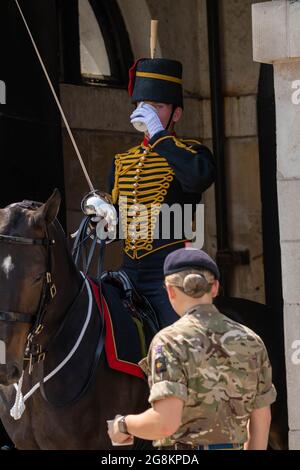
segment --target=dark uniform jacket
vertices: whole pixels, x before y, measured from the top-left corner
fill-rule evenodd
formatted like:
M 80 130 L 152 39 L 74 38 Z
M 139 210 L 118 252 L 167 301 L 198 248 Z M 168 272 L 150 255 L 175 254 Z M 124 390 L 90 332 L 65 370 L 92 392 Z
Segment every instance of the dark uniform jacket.
M 179 204 L 183 215 L 183 206 L 187 204 L 193 207 L 194 212 L 196 204 L 200 202 L 202 193 L 213 183 L 215 174 L 215 164 L 210 150 L 199 142 L 194 140 L 183 140 L 171 135 L 166 131 L 162 131 L 154 136 L 150 141 L 133 148 L 125 153 L 116 155 L 114 160 L 109 183 L 109 192 L 111 192 L 114 204 L 119 204 L 119 216 L 122 232 L 125 239 L 124 250 L 126 255 L 132 259 L 140 259 L 163 248 L 175 245 L 174 249 L 186 239 L 182 222 L 178 223 L 178 217 L 175 222 L 171 219 L 166 225 L 170 227 L 170 233 L 162 235 L 161 227 L 167 227 L 161 223 L 165 216 L 161 213 L 162 204 L 172 205 Z

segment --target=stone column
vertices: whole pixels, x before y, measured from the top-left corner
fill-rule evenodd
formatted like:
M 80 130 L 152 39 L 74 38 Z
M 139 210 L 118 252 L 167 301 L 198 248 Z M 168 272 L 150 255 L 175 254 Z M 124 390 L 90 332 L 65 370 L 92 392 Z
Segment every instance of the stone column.
M 300 384 L 300 25 L 300 0 L 275 0 L 252 5 L 253 39 L 253 46 L 254 62 L 274 64 L 276 111 L 277 155 L 277 178 L 279 213 L 283 291 L 284 303 L 285 343 L 287 374 L 288 404 L 289 418 L 289 441 L 290 449 L 300 449 L 300 408 L 299 404 Z

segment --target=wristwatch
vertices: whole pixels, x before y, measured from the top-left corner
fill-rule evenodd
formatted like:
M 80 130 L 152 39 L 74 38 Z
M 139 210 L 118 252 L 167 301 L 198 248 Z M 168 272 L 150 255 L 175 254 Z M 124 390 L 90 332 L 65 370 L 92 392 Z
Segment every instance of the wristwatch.
M 126 416 L 122 416 L 118 421 L 118 426 L 119 432 L 123 433 L 124 434 L 130 435 L 127 428 L 126 421 Z

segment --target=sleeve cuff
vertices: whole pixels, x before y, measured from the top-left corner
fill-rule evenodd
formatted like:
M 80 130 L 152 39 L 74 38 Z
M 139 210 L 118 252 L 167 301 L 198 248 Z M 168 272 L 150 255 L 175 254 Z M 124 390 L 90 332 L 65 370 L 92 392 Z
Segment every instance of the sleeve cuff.
M 187 387 L 183 384 L 177 382 L 163 381 L 154 384 L 151 388 L 149 400 L 148 399 L 149 403 L 172 396 L 172 397 L 176 397 L 184 401 L 188 400 L 187 399 Z
M 273 384 L 270 389 L 265 393 L 256 397 L 254 404 L 254 409 L 258 408 L 262 408 L 270 405 L 276 401 L 277 393 L 275 388 Z

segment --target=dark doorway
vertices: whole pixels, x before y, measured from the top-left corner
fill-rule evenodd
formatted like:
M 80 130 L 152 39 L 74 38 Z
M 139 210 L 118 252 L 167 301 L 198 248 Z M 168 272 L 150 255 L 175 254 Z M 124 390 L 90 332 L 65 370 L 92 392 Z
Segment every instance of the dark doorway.
M 0 150 L 1 166 L 0 207 L 5 207 L 8 203 L 29 199 L 40 201 L 45 201 L 56 186 L 61 191 L 64 200 L 64 180 L 60 118 L 54 101 L 14 1 L 10 0 L 2 0 L 0 6 L 0 80 L 4 81 L 6 86 L 6 104 L 0 104 Z M 54 86 L 58 91 L 59 67 L 58 40 L 56 6 L 55 0 L 49 0 L 42 2 L 35 0 L 27 0 L 20 3 L 44 61 Z M 9 440 L 0 423 L 0 445 L 8 444 Z M 59 217 L 63 225 L 65 221 L 64 202 Z
M 60 117 L 54 101 L 28 35 L 14 1 L 10 0 L 2 0 L 0 7 L 0 52 L 1 56 L 0 71 L 0 79 L 6 83 L 6 104 L 0 105 L 0 141 L 1 165 L 0 206 L 2 207 L 12 202 L 28 199 L 40 201 L 45 201 L 52 192 L 54 187 L 58 187 L 64 197 L 64 180 Z M 41 2 L 34 0 L 19 1 L 54 86 L 58 92 L 59 74 L 59 57 L 56 0 Z M 63 203 L 59 219 L 64 223 L 64 205 Z

